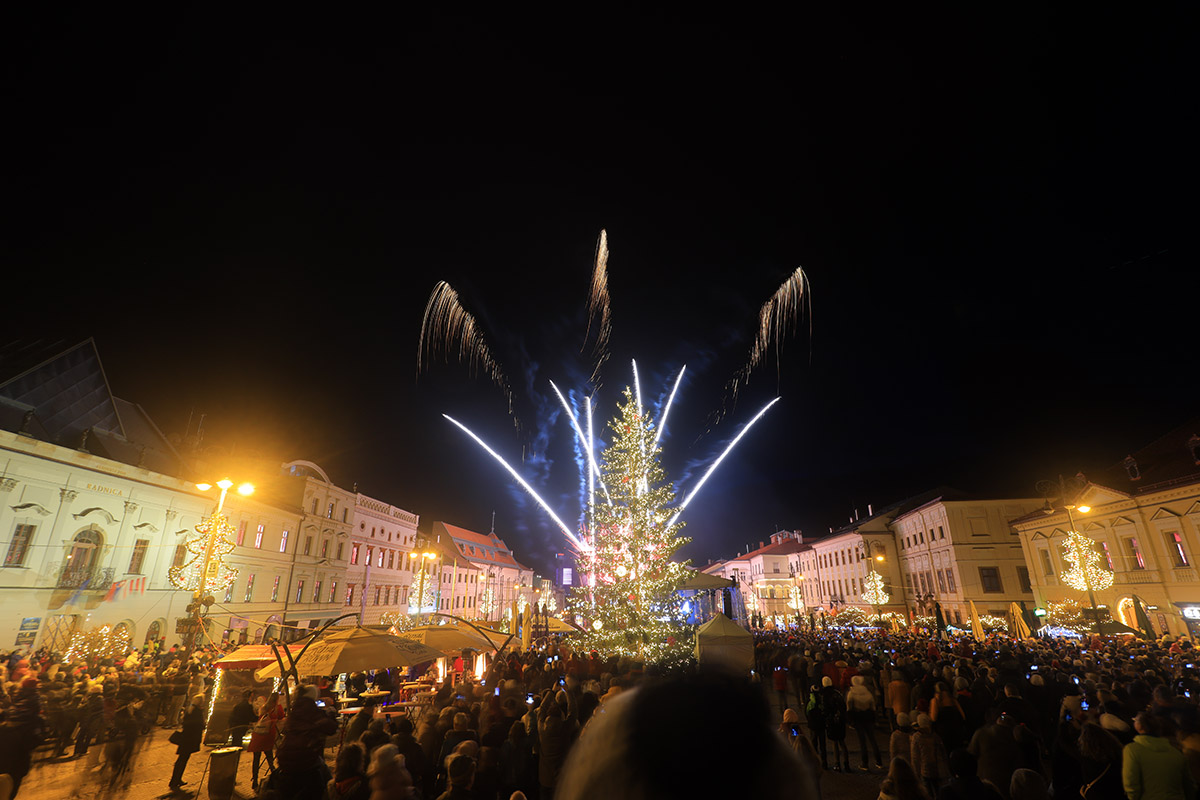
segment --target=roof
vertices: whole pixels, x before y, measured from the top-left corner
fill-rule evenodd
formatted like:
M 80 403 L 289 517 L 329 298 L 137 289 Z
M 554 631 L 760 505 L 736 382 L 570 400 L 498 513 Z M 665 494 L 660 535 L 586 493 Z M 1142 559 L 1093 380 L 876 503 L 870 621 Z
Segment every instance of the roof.
M 739 559 L 747 559 L 759 556 L 773 555 L 778 556 L 793 554 L 802 551 L 806 549 L 806 545 L 800 542 L 794 540 L 765 546 L 741 556 L 736 557 Z
M 1130 494 L 1142 494 L 1159 489 L 1167 485 L 1200 481 L 1200 461 L 1189 446 L 1194 437 L 1200 439 L 1200 415 L 1189 420 L 1128 456 L 1136 463 L 1138 478 L 1134 480 L 1125 465 L 1126 457 L 1105 469 L 1085 475 L 1089 482 Z
M 442 522 L 434 522 L 435 533 L 440 526 L 454 542 L 460 554 L 479 564 L 507 567 L 529 571 L 533 571 L 516 560 L 506 543 L 493 533 L 482 534 Z
M 883 508 L 871 515 L 854 521 L 823 536 L 821 540 L 827 539 L 850 532 L 854 532 L 868 522 L 888 516 L 890 522 L 933 502 L 944 501 L 955 501 L 972 499 L 967 493 L 949 486 L 940 486 L 934 489 L 903 499 Z
M 46 341 L 16 342 L 0 348 L 0 428 L 130 465 L 177 477 L 182 473 L 182 462 L 178 453 L 140 405 L 113 396 L 94 341 L 87 339 L 74 345 Z

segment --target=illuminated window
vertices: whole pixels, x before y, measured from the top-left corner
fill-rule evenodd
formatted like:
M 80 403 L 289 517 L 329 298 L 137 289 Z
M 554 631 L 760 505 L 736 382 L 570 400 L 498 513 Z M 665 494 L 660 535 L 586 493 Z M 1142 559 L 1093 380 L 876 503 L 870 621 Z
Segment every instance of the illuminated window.
M 1123 539 L 1126 552 L 1127 569 L 1134 570 L 1138 570 L 1145 569 L 1145 562 L 1136 538 L 1132 537 L 1127 537 Z
M 332 519 L 334 514 L 335 508 L 335 504 L 331 502 L 327 507 L 327 518 Z
M 289 531 L 285 529 L 282 531 L 279 552 L 284 553 L 287 551 L 287 542 L 289 534 Z
M 311 553 L 313 537 L 308 535 L 305 539 L 304 549 L 303 554 L 308 557 Z
M 1165 534 L 1167 542 L 1167 548 L 1172 557 L 1175 567 L 1188 567 L 1189 563 L 1183 545 L 1182 539 L 1180 533 L 1176 531 L 1172 531 Z
M 6 554 L 4 566 L 24 566 L 31 539 L 36 529 L 36 525 L 28 524 L 17 524 L 14 529 L 13 537 Z
M 303 592 L 305 584 L 305 580 L 299 580 L 297 586 L 296 597 L 295 602 L 298 604 L 302 602 Z
M 945 593 L 947 590 L 943 572 L 939 569 L 936 573 L 937 581 L 940 592 Z
M 330 540 L 324 539 L 322 543 L 321 552 L 321 558 L 327 558 Z
M 318 580 L 314 585 L 314 587 L 312 599 L 314 603 L 321 603 L 321 591 L 322 581 Z
M 957 592 L 954 574 L 952 568 L 947 568 L 945 571 L 946 580 L 949 592 Z
M 375 591 L 374 600 L 374 605 L 379 605 L 381 594 L 381 587 L 377 586 Z
M 1114 571 L 1112 557 L 1107 543 L 1103 541 L 1100 545 L 1101 551 L 1105 559 L 1109 571 Z
M 354 600 L 356 584 L 350 582 L 347 586 L 345 601 L 345 605 L 349 606 L 353 604 Z
M 335 580 L 331 584 L 328 602 L 331 603 L 335 602 L 337 592 L 338 584 Z
M 274 578 L 271 596 L 271 602 L 277 602 L 278 600 L 280 581 L 280 576 L 275 576 Z
M 236 536 L 236 546 L 243 546 L 247 526 L 247 522 L 243 520 L 239 524 Z
M 384 560 L 384 550 L 380 549 L 378 553 L 378 561 L 377 566 L 382 569 Z
M 263 539 L 265 530 L 265 524 L 258 524 L 255 539 L 254 547 L 257 549 L 261 549 Z
M 342 560 L 344 555 L 344 542 L 339 542 L 337 547 L 336 556 L 336 560 Z
M 246 588 L 244 596 L 244 602 L 248 603 L 252 602 L 253 589 L 255 578 L 255 574 L 250 574 L 247 580 Z
M 357 543 L 353 543 L 351 550 L 350 564 L 354 565 L 358 564 L 359 560 L 359 551 L 360 545 Z
M 224 603 L 231 603 L 234 595 L 235 584 L 236 583 L 232 582 L 227 586 L 224 598 Z

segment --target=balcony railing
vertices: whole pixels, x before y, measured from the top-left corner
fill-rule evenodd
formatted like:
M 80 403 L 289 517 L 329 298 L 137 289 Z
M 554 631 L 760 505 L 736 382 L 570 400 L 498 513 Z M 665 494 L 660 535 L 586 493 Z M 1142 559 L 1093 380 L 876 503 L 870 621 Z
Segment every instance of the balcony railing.
M 1115 582 L 1121 584 L 1152 584 L 1161 582 L 1161 578 L 1157 570 L 1128 570 L 1130 571 L 1118 572 L 1115 576 Z
M 101 590 L 106 591 L 111 587 L 114 576 L 114 567 L 86 570 L 78 570 L 66 569 L 61 572 L 55 588 L 64 589 L 75 589 L 84 588 L 89 591 Z

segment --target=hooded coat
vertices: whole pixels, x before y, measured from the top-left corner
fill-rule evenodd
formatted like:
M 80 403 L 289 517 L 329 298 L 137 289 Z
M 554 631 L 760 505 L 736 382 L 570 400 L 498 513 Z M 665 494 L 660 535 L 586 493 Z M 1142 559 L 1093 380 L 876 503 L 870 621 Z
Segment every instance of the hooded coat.
M 1166 738 L 1147 735 L 1138 735 L 1124 748 L 1122 775 L 1124 787 L 1129 800 L 1194 800 L 1197 788 L 1183 754 L 1174 748 Z

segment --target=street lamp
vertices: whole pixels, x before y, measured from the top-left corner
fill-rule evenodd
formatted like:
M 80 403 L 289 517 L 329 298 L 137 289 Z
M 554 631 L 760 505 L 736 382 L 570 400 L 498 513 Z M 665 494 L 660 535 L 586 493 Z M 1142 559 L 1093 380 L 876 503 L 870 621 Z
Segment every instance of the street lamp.
M 194 649 L 196 637 L 201 625 L 202 610 L 214 602 L 205 594 L 210 582 L 210 575 L 217 572 L 224 556 L 233 551 L 234 544 L 227 538 L 232 529 L 222 510 L 229 490 L 234 485 L 231 479 L 225 478 L 215 484 L 221 490 L 217 506 L 212 515 L 195 526 L 200 536 L 187 542 L 184 546 L 195 556 L 188 563 L 169 568 L 168 576 L 172 583 L 180 588 L 187 588 L 191 581 L 190 569 L 199 559 L 199 572 L 193 592 L 192 601 L 186 609 L 193 617 L 188 639 L 187 650 Z M 238 572 L 235 568 L 227 568 L 220 582 L 227 587 L 235 580 Z M 256 489 L 251 483 L 241 483 L 236 491 L 243 496 L 250 496 Z M 207 483 L 197 483 L 196 488 L 201 491 L 210 491 L 214 485 Z M 216 556 L 219 565 L 214 569 L 213 560 Z

